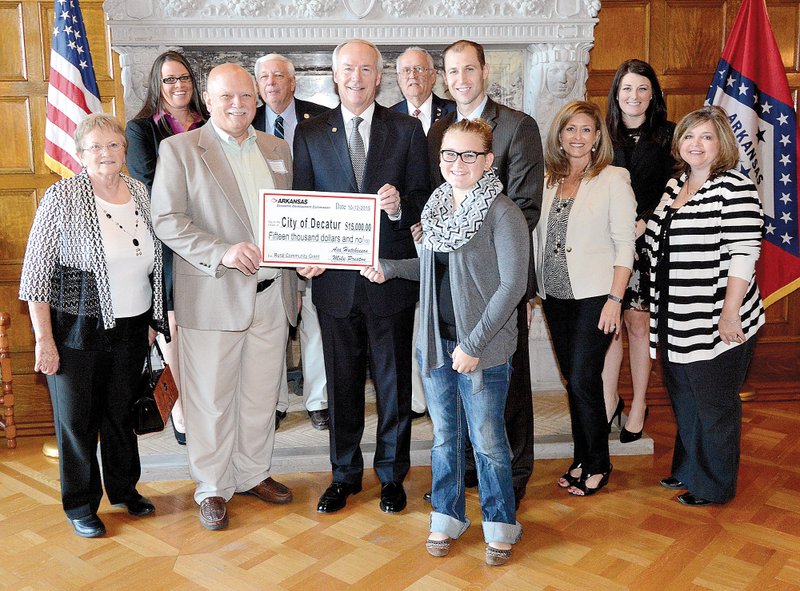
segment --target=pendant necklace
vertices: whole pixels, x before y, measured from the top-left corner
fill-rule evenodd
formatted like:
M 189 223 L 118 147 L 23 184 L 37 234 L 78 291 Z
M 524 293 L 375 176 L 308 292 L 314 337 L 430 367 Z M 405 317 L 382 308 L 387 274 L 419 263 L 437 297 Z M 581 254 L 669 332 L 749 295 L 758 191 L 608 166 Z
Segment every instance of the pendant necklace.
M 139 223 L 139 212 L 137 207 L 134 211 L 135 215 L 135 228 L 133 233 L 130 232 L 125 228 L 116 220 L 112 216 L 98 201 L 98 205 L 108 219 L 116 225 L 132 239 L 132 243 L 135 248 L 135 252 L 136 256 L 142 256 L 142 252 L 139 241 L 137 238 Z

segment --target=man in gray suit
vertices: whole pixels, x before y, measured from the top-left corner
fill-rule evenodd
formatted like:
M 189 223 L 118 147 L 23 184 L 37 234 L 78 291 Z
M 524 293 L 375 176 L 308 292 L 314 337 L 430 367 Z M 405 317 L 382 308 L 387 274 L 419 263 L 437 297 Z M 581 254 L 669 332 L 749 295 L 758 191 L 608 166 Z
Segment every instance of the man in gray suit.
M 529 232 L 526 237 L 520 237 L 520 244 L 530 243 L 532 232 L 539 220 L 542 198 L 544 162 L 541 140 L 537 123 L 529 115 L 494 102 L 485 92 L 489 71 L 482 45 L 471 41 L 460 39 L 443 50 L 444 71 L 448 89 L 457 104 L 457 111 L 442 118 L 431 127 L 428 138 L 432 186 L 436 187 L 443 181 L 439 168 L 439 152 L 444 132 L 456 120 L 481 118 L 487 121 L 493 130 L 494 167 L 504 187 L 504 192 L 520 207 L 527 221 Z M 513 370 L 506 407 L 506 428 L 513 455 L 512 461 L 513 481 L 517 506 L 525 494 L 526 486 L 533 470 L 533 420 L 528 343 L 529 300 L 536 296 L 535 277 L 531 261 L 528 292 L 518 308 L 518 347 L 512 359 Z M 469 486 L 477 483 L 472 451 L 468 448 L 466 481 Z
M 250 494 L 270 503 L 290 503 L 293 493 L 270 476 L 277 396 L 284 375 L 283 366 L 289 323 L 295 324 L 298 310 L 297 275 L 292 269 L 258 268 L 261 255 L 257 242 L 259 189 L 290 189 L 292 182 L 291 159 L 287 142 L 254 130 L 251 125 L 256 109 L 256 87 L 253 78 L 237 64 L 224 64 L 210 71 L 204 98 L 211 116 L 209 124 L 162 141 L 152 192 L 152 213 L 155 232 L 175 253 L 174 293 L 182 379 L 187 396 L 183 399 L 186 421 L 192 434 L 187 442 L 190 472 L 196 483 L 195 501 L 200 505 L 200 521 L 207 529 L 220 530 L 228 525 L 226 504 L 235 493 Z

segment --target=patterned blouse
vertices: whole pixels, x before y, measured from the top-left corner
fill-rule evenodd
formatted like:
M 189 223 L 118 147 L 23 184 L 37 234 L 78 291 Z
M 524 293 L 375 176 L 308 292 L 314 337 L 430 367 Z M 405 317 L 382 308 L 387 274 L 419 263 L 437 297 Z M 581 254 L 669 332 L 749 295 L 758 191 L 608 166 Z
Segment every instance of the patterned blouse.
M 84 171 L 74 177 L 58 181 L 47 190 L 37 210 L 26 250 L 21 277 L 19 296 L 22 301 L 45 302 L 50 304 L 54 320 L 54 336 L 72 348 L 81 349 L 91 347 L 96 340 L 97 329 L 112 329 L 115 323 L 108 273 L 92 186 L 87 173 Z M 161 332 L 165 331 L 163 300 L 163 268 L 160 244 L 153 231 L 147 191 L 143 184 L 125 175 L 121 175 L 138 207 L 156 246 L 154 270 L 150 279 L 153 290 L 152 325 Z
M 566 241 L 568 222 L 574 199 L 561 199 L 557 197 L 553 199 L 547 222 L 546 248 L 544 254 L 543 274 L 545 293 L 561 299 L 574 299 L 572 288 L 570 281 L 566 253 Z

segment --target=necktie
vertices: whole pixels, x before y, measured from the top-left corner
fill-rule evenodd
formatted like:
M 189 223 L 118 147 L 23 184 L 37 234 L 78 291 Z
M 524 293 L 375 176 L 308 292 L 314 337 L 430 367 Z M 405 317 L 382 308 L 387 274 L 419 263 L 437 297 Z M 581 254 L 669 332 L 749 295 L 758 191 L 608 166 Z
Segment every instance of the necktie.
M 364 141 L 358 128 L 363 119 L 357 116 L 352 119 L 353 127 L 349 141 L 349 150 L 358 190 L 361 191 L 363 180 L 366 158 Z
M 283 117 L 279 115 L 275 120 L 274 127 L 273 135 L 280 139 L 284 139 L 284 124 L 283 126 L 284 121 Z
M 415 109 L 415 110 L 412 115 L 413 117 L 418 118 L 419 118 L 420 113 L 421 113 L 420 109 Z

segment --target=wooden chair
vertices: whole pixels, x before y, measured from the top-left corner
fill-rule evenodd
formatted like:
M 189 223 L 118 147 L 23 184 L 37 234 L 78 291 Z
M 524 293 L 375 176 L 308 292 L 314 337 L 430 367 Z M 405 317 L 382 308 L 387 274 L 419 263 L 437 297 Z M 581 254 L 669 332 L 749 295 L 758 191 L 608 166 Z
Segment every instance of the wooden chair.
M 11 322 L 10 314 L 2 312 L 0 317 L 0 407 L 4 407 L 4 413 L 0 417 L 0 427 L 5 428 L 5 435 L 8 448 L 16 448 L 16 427 L 14 419 L 14 398 L 12 384 L 12 373 L 11 366 L 10 349 L 8 337 L 8 332 Z

